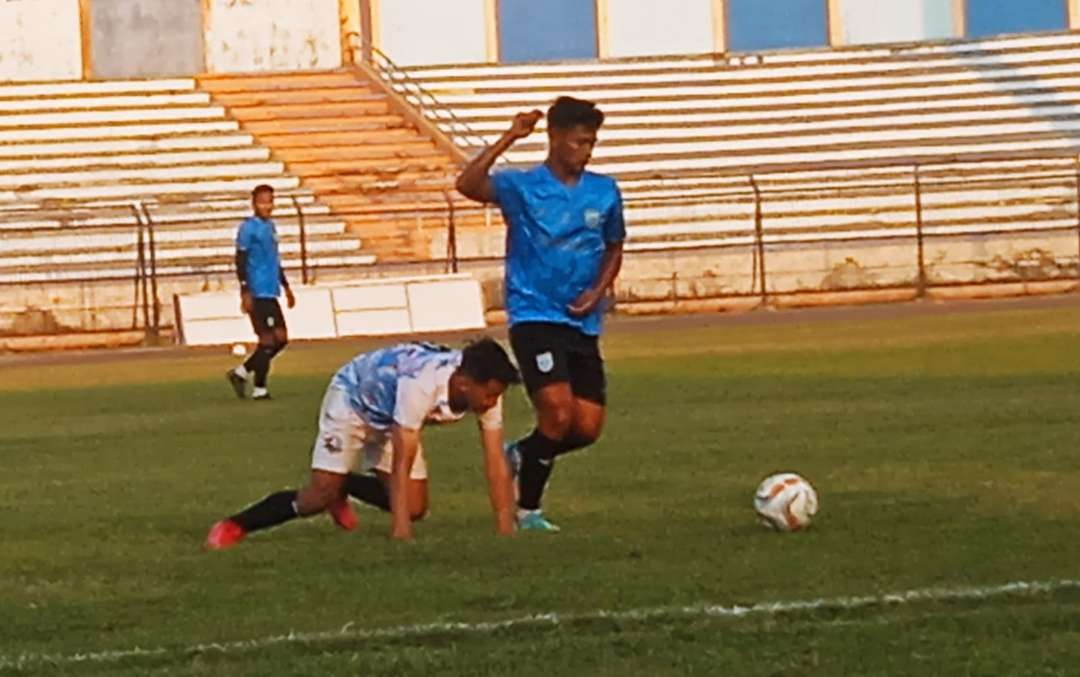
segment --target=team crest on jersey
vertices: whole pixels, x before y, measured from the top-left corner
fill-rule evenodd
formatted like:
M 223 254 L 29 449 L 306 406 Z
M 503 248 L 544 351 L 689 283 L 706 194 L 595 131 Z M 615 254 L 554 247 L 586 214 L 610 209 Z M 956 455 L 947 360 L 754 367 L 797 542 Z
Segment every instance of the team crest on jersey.
M 337 435 L 331 434 L 327 434 L 322 437 L 322 445 L 326 451 L 332 454 L 341 453 L 343 446 L 341 439 Z
M 539 371 L 545 374 L 551 372 L 554 366 L 554 361 L 553 354 L 549 351 L 537 355 L 535 359 Z
M 598 228 L 601 224 L 601 212 L 595 209 L 585 209 L 584 215 L 585 225 L 589 228 Z

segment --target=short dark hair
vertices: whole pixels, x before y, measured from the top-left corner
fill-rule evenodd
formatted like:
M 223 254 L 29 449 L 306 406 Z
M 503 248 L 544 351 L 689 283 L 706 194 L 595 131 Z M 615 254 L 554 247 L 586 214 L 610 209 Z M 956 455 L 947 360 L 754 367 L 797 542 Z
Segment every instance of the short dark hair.
M 463 373 L 479 384 L 495 380 L 507 385 L 513 385 L 521 382 L 521 376 L 505 350 L 499 343 L 487 336 L 468 343 L 462 352 L 463 356 L 460 368 Z
M 560 96 L 550 107 L 547 112 L 547 125 L 549 129 L 567 129 L 580 125 L 594 131 L 600 129 L 606 116 L 593 102 L 568 96 Z
M 267 184 L 259 184 L 253 189 L 252 194 L 252 199 L 256 198 L 259 194 L 266 193 L 274 194 L 274 189 L 271 185 Z

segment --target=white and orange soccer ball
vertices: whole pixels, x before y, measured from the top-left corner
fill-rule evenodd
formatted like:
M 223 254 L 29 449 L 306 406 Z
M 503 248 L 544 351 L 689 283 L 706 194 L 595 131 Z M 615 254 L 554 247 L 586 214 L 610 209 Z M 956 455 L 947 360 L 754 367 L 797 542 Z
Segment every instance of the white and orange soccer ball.
M 810 483 L 798 474 L 788 472 L 774 474 L 764 479 L 758 487 L 754 497 L 754 508 L 761 523 L 770 528 L 782 531 L 798 531 L 808 527 L 818 509 L 818 499 L 816 491 Z

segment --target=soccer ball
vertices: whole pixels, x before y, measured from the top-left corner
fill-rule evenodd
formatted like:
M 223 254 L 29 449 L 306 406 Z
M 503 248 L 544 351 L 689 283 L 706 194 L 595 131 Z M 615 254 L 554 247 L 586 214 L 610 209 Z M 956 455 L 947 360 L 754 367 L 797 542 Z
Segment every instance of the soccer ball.
M 754 508 L 762 524 L 773 529 L 783 531 L 797 531 L 807 528 L 818 509 L 818 498 L 815 490 L 809 482 L 796 473 L 777 473 L 765 478 L 758 487 L 754 497 Z

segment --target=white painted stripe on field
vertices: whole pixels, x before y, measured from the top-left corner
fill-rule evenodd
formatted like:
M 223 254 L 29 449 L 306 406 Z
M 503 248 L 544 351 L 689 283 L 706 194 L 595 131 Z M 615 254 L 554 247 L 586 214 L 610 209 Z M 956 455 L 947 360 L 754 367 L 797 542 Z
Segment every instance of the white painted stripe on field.
M 981 600 L 1010 595 L 1040 595 L 1068 589 L 1080 589 L 1080 578 L 1047 581 L 1020 581 L 986 587 L 937 587 L 866 596 L 819 598 L 807 600 L 764 602 L 747 606 L 703 604 L 687 606 L 650 607 L 624 610 L 599 610 L 566 613 L 552 612 L 529 615 L 497 621 L 428 623 L 365 629 L 357 629 L 352 621 L 337 630 L 317 632 L 296 632 L 254 639 L 144 649 L 140 648 L 61 654 L 25 654 L 0 657 L 0 670 L 21 670 L 43 665 L 68 665 L 86 663 L 108 663 L 149 657 L 190 656 L 205 653 L 240 653 L 291 644 L 313 644 L 346 640 L 399 639 L 418 636 L 454 634 L 458 635 L 483 634 L 520 627 L 554 627 L 569 623 L 609 620 L 618 621 L 638 621 L 665 618 L 697 617 L 740 618 L 751 616 L 773 616 L 785 613 L 852 610 L 876 607 L 896 607 L 915 603 Z

